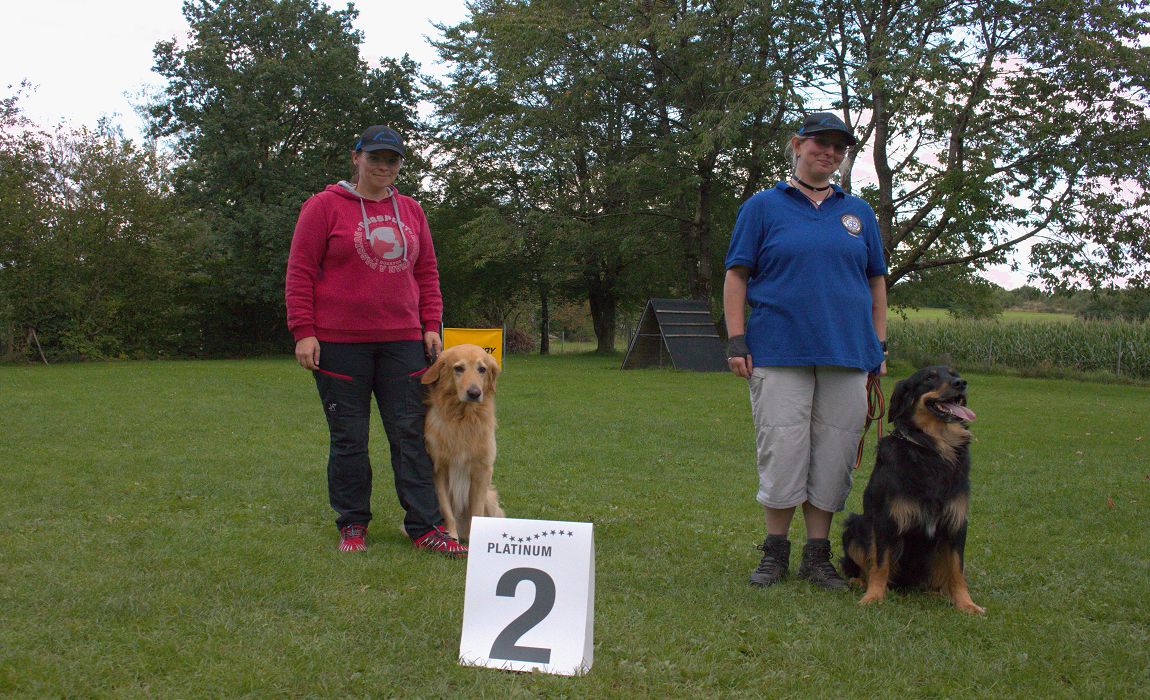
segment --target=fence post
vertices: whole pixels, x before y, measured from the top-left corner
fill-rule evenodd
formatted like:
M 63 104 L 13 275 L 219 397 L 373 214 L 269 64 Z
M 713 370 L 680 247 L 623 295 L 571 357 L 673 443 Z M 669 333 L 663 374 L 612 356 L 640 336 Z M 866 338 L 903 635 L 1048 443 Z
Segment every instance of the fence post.
M 1122 338 L 1120 335 L 1118 339 L 1117 357 L 1117 361 L 1116 372 L 1117 376 L 1121 377 L 1122 348 Z
M 988 372 L 992 370 L 993 364 L 993 337 L 989 337 L 988 340 L 987 368 Z

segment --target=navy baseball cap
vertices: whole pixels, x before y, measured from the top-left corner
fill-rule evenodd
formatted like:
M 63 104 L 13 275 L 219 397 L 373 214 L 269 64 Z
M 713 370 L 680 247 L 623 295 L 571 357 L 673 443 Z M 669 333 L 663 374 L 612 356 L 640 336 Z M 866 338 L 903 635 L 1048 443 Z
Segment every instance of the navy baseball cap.
M 383 150 L 389 150 L 397 153 L 401 156 L 405 155 L 403 140 L 399 133 L 387 126 L 375 125 L 367 128 L 356 142 L 353 150 L 367 152 Z
M 837 131 L 844 134 L 847 144 L 852 146 L 857 144 L 857 140 L 842 120 L 833 113 L 825 112 L 816 112 L 806 116 L 798 132 L 799 136 L 812 136 L 820 132 Z

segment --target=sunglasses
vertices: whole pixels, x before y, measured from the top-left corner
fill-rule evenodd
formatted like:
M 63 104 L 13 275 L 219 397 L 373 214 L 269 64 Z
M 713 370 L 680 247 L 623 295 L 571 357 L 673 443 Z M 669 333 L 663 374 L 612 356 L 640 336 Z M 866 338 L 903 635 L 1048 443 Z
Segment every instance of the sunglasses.
M 369 163 L 376 166 L 381 165 L 391 168 L 396 167 L 401 164 L 403 158 L 398 155 L 393 153 L 383 154 L 376 152 L 370 152 L 365 154 Z
M 822 148 L 832 148 L 838 154 L 845 154 L 848 148 L 847 144 L 842 142 L 819 136 L 808 137 Z

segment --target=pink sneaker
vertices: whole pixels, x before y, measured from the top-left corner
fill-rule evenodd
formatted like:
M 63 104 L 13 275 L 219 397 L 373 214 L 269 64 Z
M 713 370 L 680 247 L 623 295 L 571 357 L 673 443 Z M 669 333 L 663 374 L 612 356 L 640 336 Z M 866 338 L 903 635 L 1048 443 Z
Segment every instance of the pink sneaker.
M 340 529 L 340 535 L 341 539 L 339 547 L 339 551 L 352 552 L 366 551 L 365 537 L 367 529 L 367 525 L 357 524 L 351 524 Z
M 413 541 L 414 548 L 440 553 L 450 558 L 457 559 L 467 558 L 468 552 L 467 547 L 454 538 L 450 536 L 442 526 L 437 526 Z

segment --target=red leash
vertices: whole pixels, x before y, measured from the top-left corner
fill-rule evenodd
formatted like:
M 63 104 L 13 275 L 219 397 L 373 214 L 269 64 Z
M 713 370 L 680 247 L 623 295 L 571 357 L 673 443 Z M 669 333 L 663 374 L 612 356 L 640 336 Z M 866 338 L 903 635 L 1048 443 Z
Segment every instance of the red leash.
M 886 412 L 885 399 L 881 387 L 881 378 L 875 374 L 869 374 L 867 381 L 867 417 L 863 433 L 858 446 L 855 463 L 853 468 L 858 469 L 862 461 L 866 433 L 872 422 L 878 422 L 877 437 L 881 439 L 883 435 L 883 418 Z

